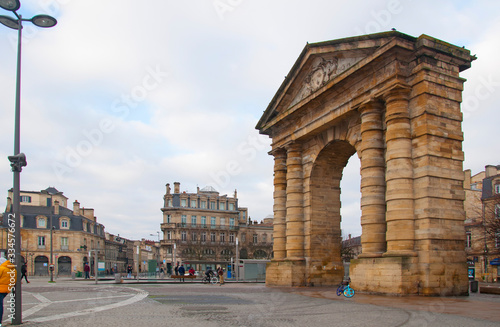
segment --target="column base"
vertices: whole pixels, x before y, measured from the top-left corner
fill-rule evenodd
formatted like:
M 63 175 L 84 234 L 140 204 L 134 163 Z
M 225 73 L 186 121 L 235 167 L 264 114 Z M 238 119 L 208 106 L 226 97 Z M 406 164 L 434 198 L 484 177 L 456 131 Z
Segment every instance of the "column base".
M 358 291 L 372 293 L 404 295 L 415 294 L 419 293 L 419 287 L 418 264 L 418 258 L 413 256 L 401 256 L 397 257 L 361 258 L 351 260 L 350 265 L 350 272 L 351 284 L 354 289 Z
M 273 260 L 267 264 L 266 271 L 266 286 L 283 286 L 287 287 L 298 286 L 306 286 L 305 275 L 305 260 L 303 259 L 289 260 L 291 259 L 282 259 L 278 260 Z

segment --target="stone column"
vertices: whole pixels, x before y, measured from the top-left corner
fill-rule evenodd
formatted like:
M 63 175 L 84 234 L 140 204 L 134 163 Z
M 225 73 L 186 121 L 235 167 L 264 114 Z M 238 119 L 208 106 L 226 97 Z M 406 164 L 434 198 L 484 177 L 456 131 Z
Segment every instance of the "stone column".
M 287 150 L 287 155 L 286 166 L 287 170 L 286 177 L 287 182 L 286 191 L 286 255 L 287 259 L 304 259 L 304 227 L 303 188 L 302 155 L 302 145 L 298 143 L 292 143 Z
M 413 178 L 412 148 L 410 122 L 408 106 L 409 102 L 409 89 L 398 88 L 389 91 L 383 96 L 386 103 L 386 114 L 385 118 L 386 126 L 386 198 L 387 210 L 386 214 L 387 230 L 386 236 L 387 244 L 387 251 L 383 256 L 412 256 L 416 255 L 414 248 L 415 233 L 414 222 L 414 201 Z
M 287 197 L 286 193 L 287 185 L 287 169 L 286 165 L 287 155 L 285 150 L 281 149 L 272 152 L 274 159 L 274 205 L 273 210 L 274 214 L 273 225 L 274 230 L 273 235 L 273 243 L 274 259 L 278 260 L 286 258 L 286 201 Z
M 381 257 L 386 250 L 386 222 L 385 218 L 386 210 L 385 194 L 386 190 L 385 175 L 385 163 L 384 154 L 385 146 L 383 136 L 382 107 L 384 106 L 379 102 L 372 101 L 359 108 L 361 119 L 361 138 L 362 138 L 360 151 L 361 157 L 361 207 L 362 213 L 361 217 L 362 233 L 361 239 L 362 249 L 362 254 L 358 257 Z

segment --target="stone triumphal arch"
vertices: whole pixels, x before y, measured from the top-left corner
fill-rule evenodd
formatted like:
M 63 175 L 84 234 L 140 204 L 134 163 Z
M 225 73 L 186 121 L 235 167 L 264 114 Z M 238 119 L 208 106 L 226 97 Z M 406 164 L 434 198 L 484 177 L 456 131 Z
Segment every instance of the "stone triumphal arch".
M 463 162 L 460 101 L 464 80 L 458 73 L 470 67 L 473 58 L 469 51 L 425 35 L 415 38 L 395 31 L 311 44 L 307 44 L 255 128 L 271 137 L 274 161 L 274 258 L 267 268 L 266 283 L 273 286 L 337 285 L 344 275 L 340 252 L 341 248 L 340 183 L 343 169 L 352 155 L 360 158 L 361 194 L 362 255 L 351 263 L 350 274 L 354 288 L 362 291 L 386 293 L 438 295 L 465 294 L 468 290 L 466 259 L 464 251 Z

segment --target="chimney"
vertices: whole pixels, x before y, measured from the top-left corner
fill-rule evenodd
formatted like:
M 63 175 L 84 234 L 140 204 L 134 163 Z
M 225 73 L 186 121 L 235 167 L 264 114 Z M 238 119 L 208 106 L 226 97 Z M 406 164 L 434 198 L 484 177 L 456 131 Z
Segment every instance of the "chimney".
M 76 199 L 74 203 L 73 201 L 73 214 L 76 215 L 80 215 L 80 204 Z
M 496 166 L 491 165 L 487 165 L 486 167 L 485 165 L 485 176 L 486 178 L 491 177 L 497 174 L 497 170 Z
M 178 182 L 174 182 L 174 194 L 179 194 L 180 192 L 180 183 Z
M 55 200 L 54 203 L 54 214 L 59 215 L 59 209 L 60 209 L 59 205 L 59 201 L 57 200 Z
M 7 197 L 7 205 L 6 212 L 10 212 L 12 207 L 12 199 L 9 197 Z
M 197 186 L 197 194 L 198 194 L 200 190 L 199 186 Z
M 170 185 L 168 182 L 166 185 L 166 194 L 170 194 L 171 188 L 170 189 Z
M 235 200 L 237 197 L 237 191 L 235 188 L 234 195 Z

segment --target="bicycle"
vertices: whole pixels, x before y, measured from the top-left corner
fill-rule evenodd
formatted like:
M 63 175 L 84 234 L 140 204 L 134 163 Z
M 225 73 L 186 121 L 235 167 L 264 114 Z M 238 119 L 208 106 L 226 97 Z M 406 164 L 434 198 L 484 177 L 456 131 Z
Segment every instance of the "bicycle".
M 349 298 L 353 297 L 355 293 L 354 289 L 352 289 L 348 282 L 345 286 L 342 282 L 337 289 L 336 293 L 338 297 L 339 296 L 343 294 L 344 294 L 345 297 Z
M 213 284 L 217 284 L 218 282 L 218 281 L 217 277 L 213 276 L 209 276 L 205 275 L 202 280 L 203 283 L 205 284 L 209 283 Z

